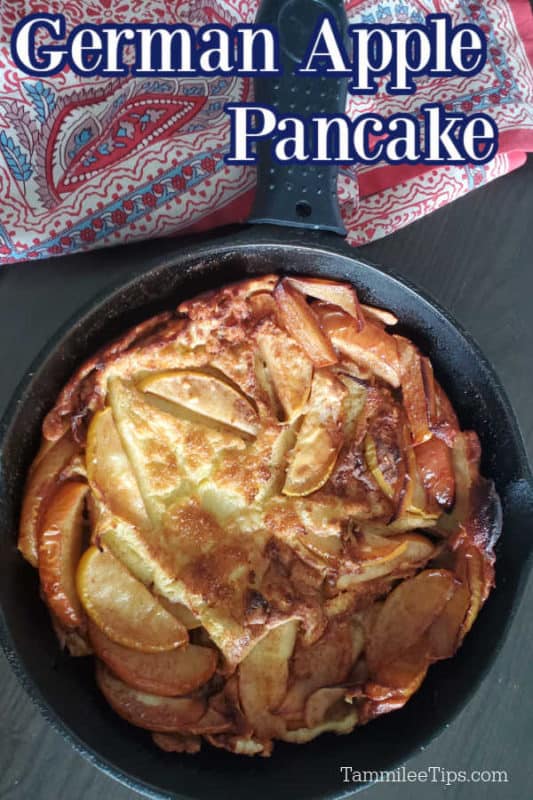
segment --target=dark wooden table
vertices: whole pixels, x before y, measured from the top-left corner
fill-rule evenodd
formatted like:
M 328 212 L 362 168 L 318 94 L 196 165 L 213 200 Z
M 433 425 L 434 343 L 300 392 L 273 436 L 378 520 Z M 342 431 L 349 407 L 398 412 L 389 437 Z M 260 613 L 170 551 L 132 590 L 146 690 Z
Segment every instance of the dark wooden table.
M 533 455 L 533 159 L 524 168 L 474 193 L 391 237 L 364 248 L 365 258 L 392 267 L 426 289 L 470 330 L 501 376 L 519 418 L 531 460 Z M 457 783 L 450 787 L 438 782 L 375 785 L 366 791 L 369 800 L 440 800 L 445 796 L 461 800 L 526 800 L 533 795 L 533 760 L 530 755 L 533 738 L 533 585 L 531 581 L 506 645 L 477 694 L 452 725 L 406 766 L 419 771 L 435 766 L 448 770 L 507 770 L 508 783 Z M 87 299 L 134 270 L 142 270 L 145 255 L 160 245 L 150 244 L 33 264 L 20 264 L 0 272 L 0 368 L 0 413 L 42 343 Z M 40 717 L 0 654 L 0 799 L 5 800 L 100 800 L 124 800 L 138 795 L 103 775 L 72 750 Z M 160 246 L 171 250 L 177 244 L 165 243 Z

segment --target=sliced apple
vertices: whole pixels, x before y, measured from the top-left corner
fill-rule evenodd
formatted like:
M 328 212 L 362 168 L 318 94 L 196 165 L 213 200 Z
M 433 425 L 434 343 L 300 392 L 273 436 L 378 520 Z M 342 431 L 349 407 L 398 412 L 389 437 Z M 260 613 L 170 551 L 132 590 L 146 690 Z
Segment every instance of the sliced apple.
M 444 535 L 456 534 L 460 529 L 464 530 L 472 511 L 472 492 L 475 482 L 479 477 L 479 464 L 480 450 L 479 441 L 475 432 L 459 432 L 454 438 L 452 452 L 452 457 L 455 493 L 455 502 L 451 512 L 441 515 L 438 522 L 438 531 Z
M 21 553 L 30 564 L 37 568 L 38 564 L 38 521 L 42 503 L 52 490 L 62 471 L 76 454 L 78 447 L 68 433 L 51 446 L 42 445 L 26 485 L 21 512 L 19 529 L 18 548 Z
M 426 520 L 431 519 L 436 522 L 440 514 L 441 509 L 436 501 L 433 493 L 427 491 L 421 476 L 421 471 L 418 461 L 418 448 L 413 448 L 408 432 L 406 431 L 404 451 L 407 467 L 404 486 L 397 514 L 398 521 L 403 517 L 419 516 Z M 424 448 L 433 442 L 432 439 L 418 447 Z M 422 463 L 426 463 L 423 460 L 424 453 L 422 453 Z
M 351 554 L 359 560 L 368 564 L 377 565 L 398 558 L 407 550 L 408 542 L 406 538 L 383 537 L 377 534 L 365 532 L 355 534 L 355 543 L 350 549 Z
M 470 608 L 471 596 L 467 584 L 462 583 L 457 585 L 454 592 L 439 615 L 426 631 L 425 638 L 427 646 L 427 653 L 432 660 L 445 659 L 453 656 L 460 644 L 467 614 Z
M 429 498 L 445 509 L 452 508 L 455 497 L 455 478 L 453 465 L 452 452 L 444 441 L 436 437 L 432 438 L 416 447 L 415 453 L 418 470 Z
M 191 725 L 199 721 L 205 712 L 206 702 L 204 698 L 196 697 L 162 697 L 148 693 L 141 692 L 132 688 L 117 678 L 101 662 L 97 661 L 96 678 L 98 685 L 104 696 L 114 711 L 131 724 L 152 731 L 164 733 L 187 731 Z
M 376 321 L 386 326 L 395 326 L 398 322 L 398 318 L 391 312 L 381 308 L 363 304 L 359 304 L 364 316 L 368 319 Z
M 434 377 L 433 368 L 430 359 L 421 355 L 420 360 L 424 389 L 426 400 L 426 405 L 429 423 L 432 431 L 436 419 L 437 413 L 436 388 L 436 383 Z
M 356 292 L 354 288 L 348 284 L 332 281 L 327 279 L 313 278 L 299 278 L 291 276 L 284 279 L 284 283 L 293 287 L 301 293 L 308 296 L 339 307 L 356 320 L 359 330 L 364 327 L 365 322 Z
M 430 661 L 423 645 L 419 641 L 394 660 L 380 666 L 372 675 L 372 682 L 377 685 L 370 693 L 377 699 L 378 691 L 377 687 L 384 687 L 386 691 L 391 689 L 395 692 L 400 692 L 405 695 L 405 699 L 411 696 L 420 686 L 427 672 Z
M 188 607 L 178 602 L 173 602 L 160 595 L 156 596 L 161 605 L 170 613 L 188 630 L 194 630 L 201 627 L 201 622 L 192 612 Z
M 334 468 L 339 451 L 343 441 L 344 401 L 347 391 L 343 383 L 332 374 L 326 371 L 317 371 L 314 375 L 308 409 L 298 434 L 295 447 L 290 456 L 283 493 L 292 496 L 304 496 L 316 491 L 326 482 Z
M 43 458 L 57 443 L 57 439 L 53 440 L 42 437 L 39 449 L 30 467 L 29 473 L 30 477 L 35 470 Z
M 63 626 L 51 610 L 50 611 L 51 623 L 59 643 L 61 650 L 67 650 L 70 656 L 75 657 L 84 657 L 92 654 L 93 652 L 87 639 L 85 626 L 82 628 L 68 629 Z
M 256 713 L 277 708 L 285 696 L 289 671 L 289 661 L 293 653 L 298 627 L 298 620 L 289 620 L 270 630 L 254 647 L 239 666 L 239 697 L 247 718 L 252 719 Z
M 371 672 L 375 672 L 381 666 L 393 661 L 417 642 L 442 611 L 455 590 L 455 579 L 451 572 L 444 570 L 425 570 L 414 577 L 403 581 L 387 597 L 374 624 L 366 649 L 366 657 Z
M 83 611 L 77 594 L 75 582 L 76 569 L 81 555 L 83 531 L 83 514 L 88 485 L 80 482 L 67 482 L 60 485 L 47 502 L 39 523 L 39 573 L 42 591 L 51 610 L 61 625 L 68 629 L 81 627 L 84 620 Z
M 259 641 L 239 666 L 239 698 L 246 717 L 251 723 L 257 735 L 269 737 L 278 733 L 280 720 L 277 720 L 271 712 L 281 703 L 285 696 L 289 674 L 289 661 L 293 653 L 298 627 L 297 620 L 289 620 L 268 632 L 264 638 Z
M 458 419 L 449 399 L 440 385 L 434 380 L 433 385 L 435 414 L 432 423 L 432 429 L 436 436 L 444 440 L 449 447 L 453 447 L 456 435 L 460 433 L 460 427 Z
M 98 510 L 98 514 L 92 529 L 91 544 L 101 547 L 111 552 L 114 557 L 138 580 L 150 588 L 154 581 L 155 566 L 152 559 L 138 547 L 139 535 L 138 529 L 130 523 L 110 512 L 106 507 L 101 505 Z
M 363 530 L 385 536 L 394 536 L 419 529 L 433 529 L 437 530 L 437 526 L 440 522 L 441 517 L 437 517 L 435 514 L 417 513 L 406 512 L 387 524 L 380 522 L 375 522 L 371 520 L 368 522 L 361 521 L 360 526 Z
M 128 458 L 124 450 L 113 419 L 111 408 L 105 408 L 94 416 L 89 427 L 87 439 L 86 459 L 88 480 L 94 493 L 101 498 L 112 512 L 142 529 L 150 524 L 142 497 Z
M 339 700 L 343 699 L 345 693 L 345 689 L 341 687 L 325 687 L 318 690 L 310 695 L 305 705 L 305 710 L 304 714 L 306 727 L 312 728 L 323 723 L 326 719 L 329 711 Z
M 258 414 L 249 398 L 219 376 L 201 371 L 183 369 L 156 373 L 144 378 L 138 386 L 141 390 L 164 398 L 195 413 L 241 431 L 251 436 L 256 436 L 258 431 Z
M 191 724 L 190 729 L 192 734 L 205 735 L 210 735 L 230 732 L 236 728 L 234 721 L 220 713 L 211 707 L 208 707 L 205 713 L 199 721 Z
M 279 317 L 281 322 L 287 331 L 301 346 L 316 368 L 320 368 L 332 365 L 338 361 L 337 356 L 328 338 L 324 335 L 314 314 L 302 294 L 282 280 L 274 292 L 274 297 L 278 305 Z
M 388 538 L 394 545 L 388 556 L 383 555 L 380 559 L 373 560 L 369 559 L 361 563 L 358 571 L 354 573 L 348 572 L 339 577 L 336 585 L 340 590 L 349 589 L 363 583 L 415 569 L 426 563 L 429 558 L 434 554 L 434 545 L 425 537 L 413 532 Z
M 294 421 L 303 411 L 310 395 L 313 372 L 313 366 L 299 345 L 289 336 L 277 329 L 264 326 L 259 332 L 257 338 L 259 353 L 265 364 L 277 398 L 283 411 L 285 419 L 290 422 Z
M 355 634 L 353 625 L 349 622 L 332 620 L 323 635 L 313 644 L 306 646 L 300 638 L 297 644 L 291 662 L 291 681 L 286 695 L 276 712 L 289 721 L 302 719 L 307 701 L 314 692 L 326 686 L 334 686 L 345 681 L 355 660 L 359 654 L 361 645 L 359 637 Z
M 461 628 L 460 639 L 462 640 L 471 628 L 490 590 L 493 580 L 493 568 L 491 564 L 487 563 L 486 559 L 477 547 L 468 543 L 459 547 L 456 554 L 456 572 L 461 581 L 469 587 L 469 601 L 467 611 Z
M 338 735 L 346 734 L 352 731 L 359 719 L 359 715 L 357 709 L 352 705 L 341 700 L 329 708 L 328 715 L 328 719 L 316 726 L 287 730 L 281 737 L 284 741 L 296 744 L 304 744 L 309 742 L 326 732 L 336 733 Z
M 209 743 L 214 747 L 223 749 L 238 755 L 254 756 L 260 754 L 263 756 L 269 756 L 272 751 L 272 742 L 260 742 L 248 736 L 209 735 L 205 737 Z
M 414 445 L 420 444 L 431 438 L 432 433 L 429 427 L 428 413 L 420 355 L 412 343 L 403 337 L 396 336 L 400 368 L 401 387 L 404 407 L 406 411 Z
M 147 653 L 171 650 L 187 643 L 188 637 L 187 630 L 177 619 L 167 612 L 145 586 L 130 574 L 110 552 L 100 550 L 93 545 L 83 556 L 79 564 L 76 577 L 77 591 L 85 611 L 97 626 L 111 639 L 118 644 Z
M 135 689 L 161 696 L 180 696 L 189 694 L 204 684 L 212 677 L 217 665 L 217 652 L 213 649 L 189 644 L 179 648 L 165 652 L 146 653 L 128 648 L 114 642 L 105 635 L 95 623 L 89 622 L 89 638 L 96 654 L 116 676 Z
M 377 450 L 375 441 L 371 435 L 367 434 L 364 444 L 364 450 L 366 463 L 377 484 L 386 497 L 393 501 L 396 491 L 396 487 L 387 482 L 379 464 Z
M 200 751 L 202 742 L 200 736 L 172 733 L 162 733 L 152 732 L 152 738 L 155 744 L 161 749 L 166 752 L 172 752 L 194 754 Z
M 343 552 L 343 543 L 340 535 L 322 535 L 309 530 L 304 530 L 300 538 L 302 544 L 312 552 L 328 563 L 338 564 Z
M 400 385 L 400 366 L 395 338 L 387 333 L 380 325 L 368 321 L 360 332 L 350 316 L 334 307 L 323 304 L 317 304 L 314 308 L 322 328 L 329 338 L 337 351 L 351 359 L 359 366 L 370 369 L 373 374 L 387 382 L 397 389 Z

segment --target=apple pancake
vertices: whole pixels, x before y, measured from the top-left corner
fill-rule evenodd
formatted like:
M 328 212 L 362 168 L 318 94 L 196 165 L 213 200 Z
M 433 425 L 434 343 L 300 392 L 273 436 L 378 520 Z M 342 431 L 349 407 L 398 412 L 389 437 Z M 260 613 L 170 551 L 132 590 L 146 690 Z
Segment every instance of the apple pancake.
M 275 740 L 302 744 L 328 731 L 342 734 L 408 702 L 433 662 L 453 655 L 474 622 L 495 580 L 493 547 L 499 524 L 499 503 L 492 484 L 480 475 L 480 444 L 473 431 L 462 431 L 452 406 L 434 376 L 431 363 L 410 340 L 395 333 L 396 317 L 389 311 L 361 304 L 353 286 L 324 279 L 265 275 L 201 295 L 130 330 L 83 364 L 64 388 L 44 422 L 42 445 L 29 472 L 20 521 L 19 550 L 39 572 L 42 593 L 61 643 L 74 655 L 95 654 L 97 683 L 113 709 L 131 723 L 151 732 L 155 743 L 167 751 L 196 753 L 203 741 L 235 753 L 270 755 Z

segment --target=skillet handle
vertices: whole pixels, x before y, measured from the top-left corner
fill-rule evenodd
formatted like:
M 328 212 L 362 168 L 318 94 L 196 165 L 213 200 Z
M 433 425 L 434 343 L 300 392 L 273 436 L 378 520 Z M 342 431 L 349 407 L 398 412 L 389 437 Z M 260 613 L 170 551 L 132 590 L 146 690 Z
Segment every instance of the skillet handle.
M 280 53 L 283 75 L 255 78 L 255 99 L 258 104 L 272 106 L 278 115 L 309 117 L 315 114 L 337 114 L 345 111 L 347 80 L 323 75 L 296 76 L 294 70 L 304 56 L 319 20 L 326 14 L 333 16 L 342 39 L 346 37 L 347 21 L 343 0 L 263 0 L 255 20 L 259 24 L 275 26 L 279 34 Z M 270 223 L 300 228 L 332 231 L 341 235 L 346 235 L 339 208 L 337 193 L 338 166 L 332 164 L 282 163 L 272 157 L 270 139 L 257 142 L 258 167 L 256 197 L 249 222 Z

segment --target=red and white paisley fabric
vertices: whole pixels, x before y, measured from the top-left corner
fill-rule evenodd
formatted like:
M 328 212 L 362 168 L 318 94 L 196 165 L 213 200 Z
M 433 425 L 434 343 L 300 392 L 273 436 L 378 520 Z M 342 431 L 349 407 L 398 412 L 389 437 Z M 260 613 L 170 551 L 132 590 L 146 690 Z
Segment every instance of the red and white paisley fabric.
M 0 3 L 0 263 L 47 257 L 115 243 L 202 230 L 245 219 L 250 208 L 255 177 L 253 168 L 226 165 L 223 158 L 228 149 L 228 121 L 223 109 L 226 102 L 251 100 L 251 81 L 223 77 L 107 80 L 81 79 L 68 70 L 43 81 L 23 75 L 11 61 L 9 43 L 12 29 L 27 13 L 47 12 L 65 13 L 69 29 L 80 23 L 186 22 L 196 27 L 215 22 L 230 24 L 253 21 L 259 0 L 98 0 L 11 0 Z M 420 79 L 416 95 L 390 98 L 383 90 L 373 97 L 350 98 L 349 114 L 373 110 L 386 115 L 400 110 L 415 113 L 423 102 L 442 101 L 450 111 L 485 111 L 495 118 L 500 130 L 500 149 L 495 161 L 481 167 L 424 167 L 379 165 L 342 169 L 339 181 L 339 197 L 351 244 L 361 244 L 382 237 L 523 163 L 527 152 L 533 150 L 533 21 L 529 0 L 346 0 L 351 22 L 417 22 L 429 13 L 450 12 L 457 23 L 475 21 L 488 35 L 489 55 L 484 71 L 473 79 Z

